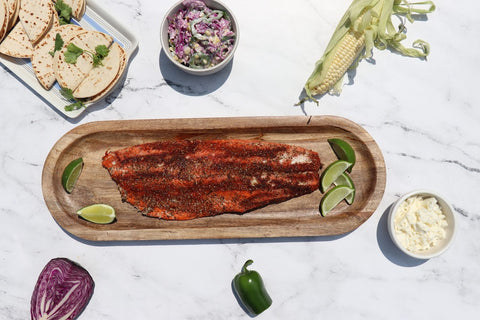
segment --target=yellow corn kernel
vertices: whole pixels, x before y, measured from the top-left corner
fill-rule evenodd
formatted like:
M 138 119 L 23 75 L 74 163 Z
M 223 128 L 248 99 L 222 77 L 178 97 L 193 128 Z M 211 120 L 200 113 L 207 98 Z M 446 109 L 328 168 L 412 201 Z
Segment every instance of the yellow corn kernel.
M 342 79 L 344 75 L 360 54 L 365 46 L 365 36 L 363 32 L 348 31 L 343 37 L 333 50 L 329 54 L 332 58 L 329 57 L 329 62 L 324 64 L 325 70 L 321 71 L 324 75 L 319 83 L 310 88 L 311 95 L 321 95 L 328 92 Z

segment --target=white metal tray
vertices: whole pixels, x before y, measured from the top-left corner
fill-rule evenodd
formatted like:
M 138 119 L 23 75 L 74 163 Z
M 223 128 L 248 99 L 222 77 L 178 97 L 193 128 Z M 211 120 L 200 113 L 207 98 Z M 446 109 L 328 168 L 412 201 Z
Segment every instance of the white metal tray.
M 99 5 L 97 0 L 87 0 L 87 4 L 85 14 L 80 21 L 72 19 L 74 23 L 79 25 L 87 29 L 100 31 L 108 34 L 112 36 L 116 42 L 124 48 L 127 55 L 127 65 L 125 74 L 133 52 L 137 49 L 138 41 L 134 35 Z M 46 90 L 41 86 L 36 77 L 29 59 L 15 58 L 10 57 L 0 54 L 0 63 L 12 71 L 23 83 L 41 96 L 50 105 L 61 113 L 70 118 L 75 118 L 85 111 L 85 108 L 71 111 L 65 111 L 65 105 L 71 103 L 60 94 L 60 87 L 57 83 L 50 90 Z M 89 103 L 87 107 L 93 104 Z M 117 85 L 122 82 L 120 80 Z M 115 90 L 115 86 L 111 91 Z

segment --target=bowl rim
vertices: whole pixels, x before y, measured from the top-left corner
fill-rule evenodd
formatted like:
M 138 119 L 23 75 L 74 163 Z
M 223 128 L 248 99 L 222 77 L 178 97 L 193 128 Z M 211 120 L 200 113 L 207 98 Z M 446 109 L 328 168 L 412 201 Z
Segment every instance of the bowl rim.
M 238 22 L 235 16 L 228 6 L 222 2 L 217 0 L 202 0 L 208 7 L 218 5 L 222 11 L 227 12 L 232 22 L 232 28 L 234 28 L 235 34 L 235 39 L 233 47 L 230 53 L 223 61 L 212 67 L 204 69 L 195 69 L 186 66 L 173 59 L 169 51 L 168 41 L 163 40 L 168 37 L 168 17 L 180 8 L 183 4 L 183 0 L 178 0 L 166 11 L 160 27 L 160 43 L 163 50 L 169 60 L 176 66 L 187 73 L 195 75 L 209 75 L 217 72 L 224 68 L 233 58 L 235 52 L 238 46 L 240 35 Z
M 441 255 L 451 246 L 456 235 L 457 224 L 455 214 L 453 209 L 449 202 L 440 194 L 438 192 L 427 189 L 417 189 L 404 194 L 391 205 L 388 215 L 388 231 L 393 242 L 401 251 L 407 255 L 417 259 L 429 259 Z M 423 196 L 430 196 L 436 198 L 438 204 L 441 208 L 443 213 L 449 221 L 448 232 L 447 236 L 443 241 L 442 247 L 433 252 L 419 253 L 412 252 L 406 249 L 397 239 L 394 228 L 394 216 L 400 204 L 409 198 L 416 195 Z

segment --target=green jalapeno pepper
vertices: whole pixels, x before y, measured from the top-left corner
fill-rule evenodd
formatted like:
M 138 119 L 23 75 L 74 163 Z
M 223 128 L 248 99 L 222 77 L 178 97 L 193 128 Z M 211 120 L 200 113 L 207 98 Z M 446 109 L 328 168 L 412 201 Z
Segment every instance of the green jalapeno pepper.
M 251 260 L 247 260 L 243 266 L 241 272 L 234 277 L 233 284 L 234 290 L 245 309 L 253 315 L 257 315 L 269 308 L 272 303 L 272 300 L 266 290 L 262 279 L 259 273 L 253 270 L 247 270 L 247 267 L 254 262 Z

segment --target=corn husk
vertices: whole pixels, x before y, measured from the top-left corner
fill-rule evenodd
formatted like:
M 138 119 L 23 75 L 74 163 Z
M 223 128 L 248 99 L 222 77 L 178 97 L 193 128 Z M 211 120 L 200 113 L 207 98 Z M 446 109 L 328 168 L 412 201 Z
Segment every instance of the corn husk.
M 305 85 L 305 91 L 308 99 L 312 100 L 318 103 L 313 97 L 312 90 L 322 82 L 326 74 L 332 59 L 332 54 L 335 48 L 341 41 L 348 32 L 360 32 L 364 34 L 365 38 L 365 43 L 363 53 L 358 55 L 356 59 L 352 61 L 351 68 L 356 68 L 360 60 L 366 58 L 370 58 L 374 47 L 380 50 L 389 49 L 410 57 L 425 58 L 430 52 L 430 48 L 428 43 L 422 40 L 417 40 L 413 42 L 412 47 L 408 48 L 401 43 L 406 37 L 404 25 L 397 29 L 392 22 L 392 16 L 400 16 L 412 23 L 416 14 L 423 15 L 435 11 L 435 6 L 432 1 L 410 2 L 403 0 L 354 0 L 347 10 L 337 26 L 332 36 L 322 57 L 316 62 L 314 70 Z M 336 94 L 340 93 L 343 77 L 342 77 L 329 92 Z

